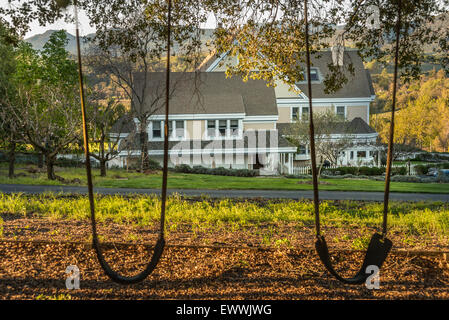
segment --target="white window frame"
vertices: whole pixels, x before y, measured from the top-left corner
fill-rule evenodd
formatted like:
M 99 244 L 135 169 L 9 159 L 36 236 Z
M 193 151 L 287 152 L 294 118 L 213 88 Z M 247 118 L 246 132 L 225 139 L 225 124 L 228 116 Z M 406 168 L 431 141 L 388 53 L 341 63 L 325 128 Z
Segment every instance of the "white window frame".
M 243 128 L 243 123 L 242 119 L 216 119 L 214 120 L 204 120 L 205 122 L 205 132 L 203 136 L 206 140 L 214 140 L 235 139 L 240 139 L 242 138 Z M 231 132 L 231 128 L 230 126 L 231 120 L 237 120 L 238 122 L 238 131 L 236 135 L 232 135 Z M 209 135 L 208 122 L 209 121 L 214 121 L 215 125 L 214 135 L 213 136 Z M 225 136 L 221 135 L 219 129 L 219 125 L 220 121 L 226 121 Z
M 347 120 L 347 106 L 345 105 L 335 105 L 335 109 L 334 110 L 336 115 L 338 115 L 337 111 L 339 107 L 344 107 L 344 120 Z
M 307 106 L 302 106 L 301 109 L 300 119 L 303 119 L 304 110 L 305 108 L 309 109 L 311 107 Z M 310 114 L 310 110 L 308 110 L 307 113 L 308 117 Z
M 149 140 L 152 141 L 160 141 L 164 140 L 164 121 L 160 120 L 151 120 L 149 124 Z M 153 123 L 155 122 L 159 122 L 160 124 L 161 137 L 154 137 L 153 134 Z
M 293 116 L 293 110 L 294 108 L 298 109 L 297 115 L 298 115 L 300 116 L 296 118 L 299 120 L 301 116 L 301 113 L 302 107 L 298 106 L 292 106 L 290 109 L 290 118 L 291 122 L 294 122 L 295 120 Z
M 149 126 L 148 135 L 149 133 L 149 140 L 152 141 L 163 141 L 164 139 L 165 121 L 163 120 L 151 120 Z M 172 132 L 168 139 L 171 141 L 178 141 L 185 140 L 186 138 L 186 121 L 184 120 L 170 120 L 168 121 L 172 123 Z M 176 134 L 176 121 L 182 121 L 184 125 L 183 132 L 183 137 L 177 137 Z M 161 128 L 161 137 L 154 137 L 153 134 L 153 123 L 156 122 L 160 122 Z
M 186 121 L 184 120 L 171 120 L 172 122 L 173 131 L 172 132 L 172 137 L 170 137 L 171 139 L 179 141 L 187 139 L 186 138 Z M 183 124 L 183 130 L 182 137 L 179 137 L 177 134 L 177 130 L 176 123 L 178 122 L 182 122 Z

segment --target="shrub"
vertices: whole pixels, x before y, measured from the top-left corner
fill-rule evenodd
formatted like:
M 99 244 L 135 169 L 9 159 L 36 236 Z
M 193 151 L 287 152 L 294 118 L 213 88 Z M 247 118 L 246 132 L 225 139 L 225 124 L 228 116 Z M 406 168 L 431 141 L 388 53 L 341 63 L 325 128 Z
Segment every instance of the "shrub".
M 158 170 L 162 169 L 161 165 L 156 161 L 152 159 L 149 159 L 149 169 L 152 170 Z
M 373 176 L 378 175 L 382 175 L 385 171 L 385 169 L 384 168 L 374 167 L 360 167 L 359 170 L 358 174 L 360 175 Z
M 429 166 L 425 165 L 417 165 L 414 167 L 418 175 L 426 175 L 429 171 Z
M 406 175 L 407 173 L 407 168 L 405 167 L 394 167 L 393 169 L 392 167 L 391 174 L 394 175 Z
M 391 181 L 396 182 L 422 182 L 420 178 L 415 176 L 401 175 L 396 175 L 392 177 L 391 176 Z
M 361 175 L 368 176 L 381 175 L 383 174 L 385 170 L 384 168 L 372 167 L 363 166 L 361 167 L 341 167 L 333 169 L 326 169 L 326 174 L 331 175 L 348 175 L 346 174 L 355 175 Z
M 182 173 L 201 174 L 217 175 L 224 176 L 250 177 L 253 177 L 257 175 L 257 170 L 241 169 L 227 169 L 222 167 L 216 168 L 208 168 L 200 166 L 195 166 L 191 167 L 185 164 L 175 166 L 174 171 Z

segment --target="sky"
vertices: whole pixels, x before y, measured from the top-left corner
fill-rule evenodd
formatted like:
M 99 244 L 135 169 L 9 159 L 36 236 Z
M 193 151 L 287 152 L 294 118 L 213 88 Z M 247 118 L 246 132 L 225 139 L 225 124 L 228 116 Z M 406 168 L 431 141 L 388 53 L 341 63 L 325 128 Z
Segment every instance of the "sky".
M 44 26 L 39 25 L 38 21 L 33 21 L 30 25 L 30 30 L 26 34 L 24 38 L 28 38 L 37 34 L 41 34 L 48 30 L 56 30 L 65 29 L 70 33 L 74 35 L 75 33 L 75 27 L 74 23 L 67 23 L 62 19 L 55 23 Z M 96 31 L 89 24 L 89 20 L 87 16 L 81 9 L 78 13 L 79 17 L 80 27 L 79 31 L 81 36 L 93 33 Z M 208 20 L 207 23 L 202 26 L 204 28 L 215 28 L 215 18 L 211 15 Z M 0 0 L 0 6 L 4 7 L 8 6 L 8 0 Z M 73 6 L 70 6 L 68 10 L 73 10 Z

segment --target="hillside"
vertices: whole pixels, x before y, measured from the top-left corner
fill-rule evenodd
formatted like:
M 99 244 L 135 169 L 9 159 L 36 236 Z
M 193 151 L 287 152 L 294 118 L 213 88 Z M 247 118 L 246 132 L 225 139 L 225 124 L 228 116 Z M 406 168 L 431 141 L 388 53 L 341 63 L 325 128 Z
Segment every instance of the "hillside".
M 42 34 L 38 34 L 24 40 L 31 44 L 34 49 L 41 50 L 46 42 L 48 41 L 52 33 L 53 33 L 59 30 L 48 30 Z M 69 41 L 66 47 L 67 51 L 75 55 L 77 51 L 76 46 L 76 40 L 75 36 L 67 32 L 66 33 Z M 214 29 L 202 29 L 202 36 L 201 40 L 204 46 L 208 46 L 208 45 L 212 39 Z M 89 46 L 88 38 L 94 37 L 94 34 L 90 34 L 81 38 L 82 50 L 86 50 Z M 178 48 L 175 43 L 174 48 L 175 52 Z
M 33 48 L 37 50 L 41 50 L 46 42 L 48 41 L 51 35 L 52 34 L 59 30 L 48 30 L 42 34 L 35 35 L 29 38 L 25 39 L 25 41 L 31 44 Z M 66 32 L 69 41 L 66 47 L 66 50 L 72 54 L 76 54 L 76 37 L 70 33 Z M 87 35 L 89 36 L 81 37 L 81 45 L 83 49 L 87 48 L 88 44 L 86 40 L 88 39 L 86 38 L 93 35 Z

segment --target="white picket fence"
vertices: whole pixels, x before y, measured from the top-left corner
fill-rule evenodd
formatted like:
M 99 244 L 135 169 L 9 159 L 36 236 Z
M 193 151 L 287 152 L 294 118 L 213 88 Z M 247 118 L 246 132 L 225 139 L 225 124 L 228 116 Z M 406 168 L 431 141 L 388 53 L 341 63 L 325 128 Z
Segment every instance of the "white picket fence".
M 293 169 L 292 174 L 295 175 L 304 175 L 311 174 L 311 167 L 310 165 L 308 166 L 294 166 Z M 418 174 L 415 168 L 416 165 L 411 165 L 409 171 L 409 167 L 406 165 L 402 165 L 394 164 L 393 163 L 392 168 L 406 167 L 406 174 L 409 175 L 416 175 Z M 327 167 L 322 169 L 322 170 L 331 169 L 337 169 L 342 167 L 343 166 L 331 165 Z M 384 168 L 387 166 L 383 165 L 382 167 Z

